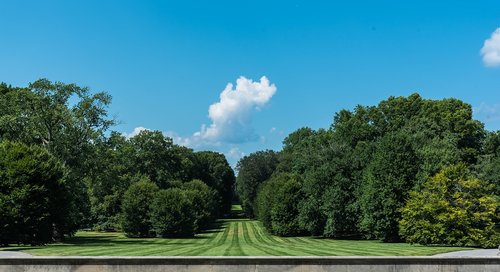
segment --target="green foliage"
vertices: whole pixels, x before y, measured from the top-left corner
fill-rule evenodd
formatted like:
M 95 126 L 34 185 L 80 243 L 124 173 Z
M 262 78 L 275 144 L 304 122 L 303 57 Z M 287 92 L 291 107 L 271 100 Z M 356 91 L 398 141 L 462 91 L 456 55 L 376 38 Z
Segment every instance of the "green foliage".
M 279 184 L 276 182 L 272 182 L 272 180 L 268 180 L 259 186 L 255 204 L 256 208 L 255 212 L 258 220 L 260 220 L 265 228 L 272 231 L 272 224 L 271 209 L 274 205 L 275 197 L 274 199 L 274 194 L 278 189 Z
M 136 183 L 145 185 L 139 181 L 145 177 L 161 189 L 176 187 L 182 188 L 190 198 L 190 205 L 196 207 L 194 229 L 197 231 L 205 227 L 218 216 L 228 213 L 233 195 L 235 179 L 233 171 L 222 154 L 211 152 L 194 152 L 190 149 L 173 144 L 172 139 L 164 136 L 162 132 L 145 130 L 131 138 L 127 138 L 116 132 L 106 133 L 115 122 L 108 117 L 107 110 L 112 98 L 104 92 L 92 93 L 88 88 L 41 79 L 32 83 L 26 88 L 17 88 L 0 83 L 0 140 L 10 140 L 38 146 L 45 149 L 65 165 L 65 176 L 64 183 L 67 196 L 63 205 L 66 211 L 63 222 L 59 222 L 57 227 L 60 234 L 71 233 L 81 227 L 92 227 L 98 230 L 119 230 L 122 226 L 130 236 L 148 236 L 152 235 L 148 212 L 151 199 L 147 192 L 151 185 L 136 189 Z M 130 190 L 146 194 L 136 199 Z M 187 182 L 198 178 L 202 181 Z
M 236 180 L 238 196 L 241 201 L 243 210 L 248 217 L 255 217 L 254 208 L 255 200 L 257 193 L 257 189 L 264 181 L 268 180 L 276 169 L 278 162 L 278 157 L 277 153 L 271 150 L 264 151 L 259 151 L 244 157 L 238 162 L 237 167 L 238 175 Z
M 203 182 L 199 180 L 193 180 L 186 183 L 181 184 L 181 189 L 183 189 L 190 200 L 191 208 L 193 212 L 194 222 L 194 231 L 197 232 L 203 229 L 208 227 L 212 221 L 216 219 L 217 211 L 216 200 L 217 202 L 217 192 L 209 187 Z
M 257 197 L 258 217 L 263 223 L 266 228 L 273 234 L 283 236 L 293 236 L 302 233 L 298 220 L 299 204 L 303 198 L 303 194 L 301 191 L 301 179 L 296 175 L 283 174 L 274 177 L 264 183 L 259 192 Z
M 312 235 L 321 235 L 325 237 L 358 237 L 362 235 L 391 242 L 400 240 L 399 233 L 400 210 L 405 204 L 412 189 L 418 190 L 429 177 L 434 175 L 447 165 L 463 162 L 469 167 L 475 167 L 478 174 L 497 184 L 498 157 L 494 151 L 500 144 L 495 135 L 489 133 L 484 141 L 485 132 L 482 123 L 472 118 L 472 106 L 457 99 L 425 100 L 416 93 L 406 97 L 390 97 L 375 106 L 356 106 L 353 111 L 342 110 L 335 114 L 333 123 L 329 130 L 320 129 L 316 131 L 309 128 L 301 128 L 288 135 L 283 142 L 283 150 L 278 153 L 278 165 L 271 175 L 275 177 L 284 174 L 298 175 L 302 181 L 300 190 L 303 198 L 298 205 L 298 218 L 288 218 L 293 222 L 298 222 L 300 228 Z M 272 230 L 272 207 L 276 205 L 274 193 L 280 189 L 272 182 L 266 182 L 260 190 L 257 199 L 257 215 L 267 229 Z M 248 160 L 245 166 L 250 169 L 256 166 L 256 162 Z
M 158 190 L 158 186 L 147 179 L 149 178 L 143 178 L 142 180 L 131 185 L 125 193 L 122 202 L 123 217 L 122 228 L 128 237 L 153 237 L 151 217 L 151 213 L 153 200 Z
M 219 198 L 217 205 L 218 207 L 218 216 L 222 216 L 230 212 L 234 189 L 235 181 L 235 177 L 233 169 L 231 168 L 224 155 L 216 152 L 209 151 L 195 152 L 197 173 L 195 178 L 201 180 L 209 186 L 217 191 Z
M 121 205 L 124 194 L 131 184 L 140 180 L 143 177 L 130 172 L 132 165 L 130 144 L 125 137 L 116 132 L 112 132 L 106 140 L 97 142 L 95 149 L 95 157 L 100 163 L 95 165 L 85 178 L 88 189 L 91 207 L 91 211 L 93 228 L 100 231 L 115 230 L 121 229 L 121 224 L 120 220 L 122 211 Z
M 500 234 L 494 230 L 494 226 L 500 215 L 497 210 L 500 203 L 498 199 L 491 195 L 491 185 L 476 178 L 471 177 L 465 165 L 461 163 L 453 166 L 446 167 L 424 183 L 422 190 L 411 192 L 410 198 L 402 210 L 402 218 L 400 224 L 401 235 L 409 242 L 423 244 L 438 244 L 462 246 L 496 247 L 500 242 Z
M 500 196 L 500 156 L 489 156 L 487 155 L 480 158 L 477 168 L 479 172 L 479 176 L 484 180 L 490 182 L 493 186 L 493 192 L 495 196 Z
M 67 228 L 65 220 L 67 215 L 66 207 L 69 195 L 64 183 L 64 169 L 61 163 L 44 149 L 36 146 L 29 146 L 19 143 L 5 141 L 0 144 L 0 244 L 7 245 L 12 243 L 37 245 L 47 243 L 59 238 L 66 234 L 72 234 Z
M 333 131 L 318 130 L 304 140 L 303 145 L 297 145 L 300 152 L 295 151 L 296 159 L 302 167 L 304 180 L 302 189 L 305 194 L 305 199 L 300 207 L 299 220 L 301 227 L 307 230 L 314 235 L 322 235 L 326 237 L 341 237 L 358 233 L 357 224 L 359 219 L 356 202 L 357 181 L 351 176 L 354 172 L 351 154 L 352 150 L 348 145 L 335 141 Z
M 306 161 L 298 159 L 302 157 L 304 151 L 308 151 L 308 140 L 313 137 L 315 132 L 311 129 L 307 127 L 303 127 L 296 130 L 286 137 L 283 141 L 283 149 L 279 156 L 279 163 L 277 167 L 277 172 L 297 173 L 302 174 L 304 171 L 308 164 Z
M 420 160 L 420 169 L 417 175 L 417 186 L 419 186 L 423 183 L 430 177 L 434 175 L 447 165 L 458 163 L 460 160 L 460 153 L 458 147 L 458 141 L 457 137 L 451 134 L 449 134 L 442 138 L 438 136 L 429 140 L 420 148 L 416 150 L 418 156 Z
M 93 93 L 87 88 L 80 87 L 74 84 L 66 84 L 59 82 L 52 82 L 46 79 L 41 79 L 32 83 L 26 88 L 14 88 L 3 85 L 0 95 L 0 139 L 22 142 L 29 145 L 38 145 L 46 148 L 65 165 L 67 170 L 66 185 L 71 195 L 65 209 L 71 210 L 65 220 L 68 231 L 73 231 L 87 223 L 86 219 L 90 217 L 90 205 L 87 193 L 87 185 L 82 182 L 86 176 L 98 162 L 94 155 L 94 143 L 102 139 L 105 132 L 115 122 L 107 118 L 107 108 L 112 98 L 104 92 Z
M 404 204 L 408 196 L 409 192 L 415 184 L 415 179 L 418 169 L 418 159 L 407 136 L 403 134 L 388 134 L 380 140 L 372 160 L 367 169 L 363 191 L 361 198 L 362 217 L 361 226 L 368 236 L 391 242 L 399 240 L 398 231 L 398 223 L 401 216 L 399 210 Z
M 500 135 L 500 131 L 488 133 L 484 141 L 483 146 L 483 154 L 479 158 L 476 168 L 477 175 L 482 179 L 490 183 L 494 186 L 493 188 L 495 196 L 500 196 Z
M 187 148 L 174 145 L 171 139 L 162 135 L 160 131 L 143 131 L 134 137 L 128 139 L 117 133 L 111 133 L 110 137 L 96 145 L 96 156 L 100 158 L 101 162 L 88 177 L 89 193 L 92 205 L 92 212 L 95 229 L 106 230 L 119 229 L 118 221 L 120 217 L 123 194 L 130 184 L 136 182 L 137 177 L 147 177 L 161 189 L 190 187 L 194 190 L 203 190 L 202 197 L 195 193 L 193 205 L 199 205 L 209 206 L 199 210 L 195 229 L 199 230 L 209 224 L 219 214 L 223 214 L 220 208 L 226 209 L 228 199 L 232 198 L 232 188 L 234 181 L 234 175 L 223 155 L 213 152 L 200 155 Z M 199 185 L 190 185 L 186 182 L 198 176 L 203 180 L 195 182 Z M 226 199 L 220 198 L 223 193 Z
M 160 190 L 158 186 L 150 181 L 144 176 L 140 181 L 133 183 L 125 193 L 122 205 L 123 211 L 123 229 L 128 237 L 151 237 L 155 236 L 166 237 L 188 237 L 205 228 L 215 219 L 214 215 L 217 211 L 216 201 L 217 193 L 203 182 L 199 180 L 195 180 L 185 183 L 178 181 L 173 181 L 169 182 L 169 189 Z
M 348 237 L 364 235 L 388 241 L 398 240 L 401 209 L 406 204 L 410 190 L 422 190 L 428 180 L 446 166 L 462 162 L 480 179 L 493 184 L 493 191 L 485 191 L 480 199 L 498 198 L 500 188 L 500 132 L 485 132 L 482 122 L 472 119 L 472 106 L 457 99 L 427 100 L 415 93 L 407 97 L 390 97 L 375 106 L 356 106 L 353 111 L 342 110 L 335 114 L 333 123 L 329 129 L 300 128 L 285 138 L 282 151 L 259 151 L 243 158 L 238 164 L 237 190 L 247 216 L 256 215 L 270 232 L 285 236 L 306 233 L 328 237 Z M 21 194 L 4 193 L 19 190 L 5 181 L 34 182 L 38 170 L 22 172 L 20 168 L 12 172 L 0 168 L 4 204 L 0 209 L 5 215 L 0 221 L 6 227 L 2 239 L 9 242 L 30 243 L 38 239 L 15 236 L 14 226 L 20 225 L 9 198 L 27 199 L 46 200 L 33 214 L 23 211 L 27 221 L 42 215 L 41 229 L 52 221 L 51 230 L 42 234 L 44 242 L 72 233 L 79 227 L 88 226 L 101 230 L 119 230 L 122 226 L 131 237 L 144 237 L 156 235 L 155 230 L 162 236 L 189 236 L 208 226 L 216 218 L 229 213 L 235 187 L 234 173 L 223 154 L 207 151 L 197 152 L 174 144 L 172 139 L 157 131 L 144 131 L 129 139 L 116 132 L 106 133 L 114 121 L 106 116 L 111 97 L 105 93 L 91 93 L 87 88 L 41 79 L 22 89 L 0 83 L 0 141 L 9 140 L 29 145 L 29 152 L 15 146 L 19 153 L 46 153 L 49 161 L 61 162 L 65 177 L 55 185 L 20 186 Z M 489 232 L 479 234 L 471 230 L 471 240 L 462 244 L 485 244 L 483 240 L 490 236 Z M 37 197 L 49 193 L 63 209 L 45 212 L 49 199 Z M 177 202 L 156 200 L 156 190 L 169 189 L 159 194 L 164 198 L 173 192 L 178 193 Z M 167 216 L 183 219 L 178 222 L 167 222 Z M 5 167 L 15 167 L 4 158 L 0 158 Z M 156 215 L 153 227 L 152 208 L 154 199 Z M 61 166 L 47 166 L 47 173 Z M 492 223 L 500 223 L 499 217 L 492 217 Z M 485 229 L 472 223 L 471 229 Z M 29 232 L 21 226 L 15 229 Z M 447 239 L 444 243 L 459 243 Z
M 132 154 L 134 170 L 138 173 L 147 177 L 161 188 L 168 188 L 167 184 L 169 180 L 173 180 L 178 178 L 177 174 L 181 171 L 181 159 L 175 151 L 172 139 L 164 136 L 162 132 L 156 131 L 143 130 L 138 134 L 130 139 L 130 144 L 133 150 Z
M 193 198 L 188 192 L 195 192 L 199 193 L 199 191 L 187 191 L 177 188 L 169 188 L 171 189 L 160 190 L 154 198 L 152 206 L 151 219 L 154 232 L 161 237 L 189 237 L 194 236 L 197 216 L 192 203 Z

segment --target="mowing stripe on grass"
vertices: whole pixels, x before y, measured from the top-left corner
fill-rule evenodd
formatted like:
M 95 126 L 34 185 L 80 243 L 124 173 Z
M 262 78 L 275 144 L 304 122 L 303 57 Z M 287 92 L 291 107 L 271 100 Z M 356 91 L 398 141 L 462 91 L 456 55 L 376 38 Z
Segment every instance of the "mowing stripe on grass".
M 151 256 L 155 255 L 162 256 L 178 256 L 182 255 L 191 256 L 209 255 L 213 256 L 258 255 L 286 255 L 290 256 L 307 255 L 427 255 L 464 249 L 449 247 L 433 247 L 419 246 L 400 243 L 387 244 L 376 241 L 335 240 L 312 237 L 279 237 L 272 235 L 264 229 L 260 222 L 247 219 L 228 219 L 218 221 L 214 229 L 198 235 L 194 238 L 180 239 L 140 238 L 128 238 L 119 233 L 78 232 L 75 237 L 69 238 L 65 242 L 39 247 L 22 246 L 9 248 L 0 248 L 0 250 L 21 250 L 34 255 L 82 255 L 93 256 L 106 255 Z
M 256 242 L 256 244 L 267 249 L 271 250 L 273 253 L 271 254 L 276 256 L 283 255 L 290 255 L 286 250 L 288 249 L 283 249 L 275 244 L 270 243 L 270 242 L 265 240 L 262 233 L 261 229 L 256 228 L 255 223 L 254 225 L 252 221 L 249 225 L 252 230 L 252 236 L 249 236 L 255 238 Z
M 235 256 L 242 255 L 243 253 L 239 244 L 239 231 L 238 223 L 234 223 L 230 224 L 230 229 L 231 229 L 230 233 L 232 234 L 232 238 L 231 243 L 224 253 L 223 256 Z
M 256 249 L 256 251 L 264 253 L 263 255 L 275 255 L 273 251 L 266 248 L 260 244 L 258 243 L 254 243 L 250 237 L 250 235 L 249 234 L 252 234 L 252 236 L 256 236 L 255 235 L 253 231 L 250 233 L 250 231 L 248 228 L 249 223 L 248 222 L 244 222 L 243 227 L 243 234 L 244 240 L 246 243 L 248 245 Z

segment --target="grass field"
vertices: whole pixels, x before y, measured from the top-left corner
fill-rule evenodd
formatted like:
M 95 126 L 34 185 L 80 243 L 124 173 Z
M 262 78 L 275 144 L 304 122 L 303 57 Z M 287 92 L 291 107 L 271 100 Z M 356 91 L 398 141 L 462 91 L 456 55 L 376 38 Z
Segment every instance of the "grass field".
M 219 221 L 220 226 L 190 239 L 161 239 L 157 238 L 145 239 L 138 239 L 126 238 L 122 233 L 78 232 L 75 237 L 68 239 L 63 243 L 53 244 L 40 247 L 18 247 L 0 248 L 0 250 L 16 250 L 26 252 L 33 255 L 99 256 L 213 256 L 263 256 L 278 255 L 299 256 L 314 255 L 318 256 L 387 255 L 397 256 L 402 255 L 429 255 L 463 249 L 450 247 L 430 247 L 397 243 L 383 243 L 376 241 L 337 240 L 306 237 L 279 237 L 268 234 L 258 221 L 246 219 L 227 219 Z

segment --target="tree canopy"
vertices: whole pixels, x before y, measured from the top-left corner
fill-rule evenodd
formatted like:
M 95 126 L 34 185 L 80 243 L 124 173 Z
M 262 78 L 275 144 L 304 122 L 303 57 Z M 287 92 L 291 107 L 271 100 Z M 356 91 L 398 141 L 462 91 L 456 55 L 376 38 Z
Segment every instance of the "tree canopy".
M 59 204 L 65 207 L 64 219 L 57 225 L 57 236 L 69 235 L 79 228 L 85 227 L 100 230 L 123 230 L 131 236 L 138 237 L 154 235 L 150 213 L 152 200 L 157 191 L 186 186 L 185 193 L 189 205 L 200 209 L 188 214 L 196 219 L 192 229 L 196 232 L 208 226 L 213 219 L 229 212 L 233 195 L 235 179 L 233 171 L 222 154 L 214 152 L 196 152 L 189 148 L 177 145 L 160 131 L 145 130 L 130 138 L 110 130 L 116 121 L 108 116 L 108 107 L 111 102 L 111 96 L 104 92 L 93 93 L 89 88 L 41 79 L 24 88 L 11 86 L 4 83 L 0 84 L 0 142 L 10 146 L 9 142 L 30 147 L 35 154 L 46 152 L 51 159 L 47 161 L 57 161 L 64 171 L 63 188 L 65 198 L 58 198 Z M 5 189 L 8 196 L 14 192 L 8 179 L 1 179 L 0 184 Z M 9 232 L 8 237 L 14 237 L 2 244 L 28 241 Z M 27 182 L 26 186 L 36 186 L 36 176 L 31 177 L 25 176 L 22 181 Z M 17 171 L 11 180 L 20 179 L 24 173 L 21 166 Z M 14 218 L 6 216 L 3 223 L 11 225 Z M 49 191 L 54 190 L 54 197 L 59 194 L 56 187 L 51 187 Z M 6 175 L 7 168 L 0 169 L 0 176 Z M 12 148 L 21 152 L 22 148 L 14 145 Z M 38 160 L 37 156 L 33 154 L 33 160 Z M 161 236 L 169 236 L 162 231 Z M 45 206 L 44 202 L 35 205 Z M 42 201 L 44 198 L 33 198 Z M 47 169 L 48 173 L 53 169 Z
M 273 172 L 268 172 L 256 181 L 244 183 L 238 191 L 243 202 L 260 183 L 256 196 L 258 217 L 270 232 L 284 236 L 308 233 L 317 236 L 350 238 L 373 238 L 390 242 L 410 239 L 408 234 L 400 231 L 403 220 L 402 212 L 412 197 L 410 192 L 419 191 L 428 186 L 427 181 L 450 165 L 461 164 L 473 174 L 474 178 L 493 184 L 493 190 L 483 193 L 497 200 L 499 189 L 499 153 L 500 139 L 498 132 L 488 132 L 478 120 L 473 119 L 472 108 L 469 104 L 454 98 L 438 100 L 425 99 L 416 93 L 406 97 L 390 97 L 375 106 L 356 106 L 352 111 L 344 109 L 335 114 L 331 126 L 326 129 L 299 128 L 284 139 L 282 151 L 276 152 L 277 164 Z M 293 192 L 299 202 L 287 222 L 298 222 L 298 228 L 284 228 L 278 224 L 273 224 L 272 207 L 277 206 L 279 188 L 277 178 L 284 187 L 285 180 L 300 180 L 299 190 Z M 247 177 L 246 169 L 259 168 L 260 161 L 247 159 L 262 156 L 262 151 L 248 155 L 240 161 L 243 170 L 237 181 L 252 180 Z M 489 222 L 480 225 L 480 230 L 494 229 L 498 221 L 498 207 Z M 454 244 L 449 241 L 439 241 L 445 244 Z M 251 185 L 250 190 L 243 186 Z

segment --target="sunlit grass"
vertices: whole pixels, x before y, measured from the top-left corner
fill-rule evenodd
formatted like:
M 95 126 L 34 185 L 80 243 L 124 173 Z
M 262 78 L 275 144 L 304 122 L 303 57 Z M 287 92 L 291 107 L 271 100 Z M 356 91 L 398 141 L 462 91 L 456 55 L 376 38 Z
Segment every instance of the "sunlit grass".
M 455 247 L 431 247 L 398 243 L 382 243 L 378 241 L 352 240 L 338 240 L 307 237 L 279 237 L 268 234 L 258 221 L 246 219 L 226 219 L 220 221 L 210 230 L 198 235 L 194 238 L 182 239 L 172 239 L 150 238 L 142 239 L 125 237 L 122 233 L 79 232 L 73 237 L 66 240 L 62 243 L 51 244 L 46 246 L 34 247 L 29 246 L 0 248 L 0 250 L 18 250 L 34 255 L 83 256 L 352 256 L 357 255 L 388 256 L 401 256 L 430 255 L 464 249 Z

